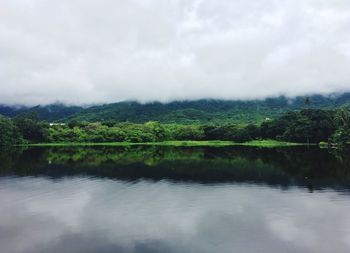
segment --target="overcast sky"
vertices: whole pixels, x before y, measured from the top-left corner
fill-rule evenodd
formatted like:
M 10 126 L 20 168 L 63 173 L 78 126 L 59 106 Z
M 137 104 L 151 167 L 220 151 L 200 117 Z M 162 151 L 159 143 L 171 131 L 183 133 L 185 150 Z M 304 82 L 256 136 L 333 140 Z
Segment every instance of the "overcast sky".
M 0 103 L 17 104 L 45 104 L 59 101 L 76 104 L 110 102 L 133 99 L 142 101 L 209 98 L 239 99 L 254 98 L 284 94 L 290 96 L 303 94 L 339 92 L 350 90 L 350 0 L 131 0 L 0 0 Z

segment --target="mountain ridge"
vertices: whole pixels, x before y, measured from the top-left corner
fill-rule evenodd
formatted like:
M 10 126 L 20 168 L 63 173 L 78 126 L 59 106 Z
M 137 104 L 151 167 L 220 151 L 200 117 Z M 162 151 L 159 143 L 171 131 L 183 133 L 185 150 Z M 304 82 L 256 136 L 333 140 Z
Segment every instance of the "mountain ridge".
M 72 120 L 96 122 L 97 121 L 111 121 L 124 122 L 143 123 L 149 121 L 158 121 L 162 123 L 181 123 L 185 124 L 218 122 L 253 123 L 257 123 L 269 118 L 276 118 L 288 111 L 298 110 L 308 108 L 334 108 L 350 104 L 350 93 L 343 93 L 338 95 L 327 95 L 299 96 L 294 98 L 290 98 L 283 96 L 267 98 L 262 100 L 231 100 L 209 99 L 175 101 L 166 103 L 156 102 L 142 103 L 135 101 L 128 101 L 97 105 L 87 107 L 77 106 L 68 106 L 58 103 L 45 106 L 40 105 L 32 107 L 19 106 L 13 107 L 4 105 L 0 105 L 0 113 L 8 117 L 14 117 L 21 114 L 29 112 L 37 112 L 39 119 L 54 122 L 67 122 Z

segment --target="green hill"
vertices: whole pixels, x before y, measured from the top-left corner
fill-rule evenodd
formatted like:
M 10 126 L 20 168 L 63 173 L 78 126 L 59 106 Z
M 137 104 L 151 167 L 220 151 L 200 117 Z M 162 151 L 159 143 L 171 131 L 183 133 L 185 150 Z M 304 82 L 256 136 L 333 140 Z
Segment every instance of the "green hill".
M 14 117 L 18 115 L 30 112 L 36 112 L 40 120 L 53 121 L 61 120 L 72 115 L 77 113 L 83 110 L 83 108 L 78 106 L 68 106 L 61 104 L 51 104 L 53 105 L 41 106 L 39 105 L 34 107 L 30 107 L 20 106 L 16 107 L 4 105 L 0 105 L 0 114 L 9 117 Z
M 157 121 L 163 123 L 176 123 L 191 124 L 189 123 L 230 122 L 241 123 L 243 124 L 260 122 L 267 118 L 274 118 L 278 117 L 287 111 L 303 109 L 304 108 L 335 108 L 350 103 L 350 93 L 346 93 L 338 96 L 323 96 L 317 95 L 309 97 L 297 97 L 293 99 L 284 97 L 270 98 L 263 100 L 237 101 L 213 100 L 181 101 L 166 103 L 162 103 L 156 102 L 143 104 L 136 102 L 124 102 L 95 106 L 85 109 L 65 119 L 65 121 L 73 120 L 82 121 L 108 121 L 112 120 L 120 122 L 126 122 L 143 123 L 149 121 Z
M 344 94 L 328 96 L 316 95 L 308 97 L 302 97 L 288 98 L 283 96 L 261 100 L 219 100 L 205 99 L 193 101 L 178 101 L 167 103 L 152 102 L 144 104 L 132 101 L 121 102 L 101 105 L 92 106 L 84 109 L 78 106 L 66 106 L 62 104 L 55 104 L 46 106 L 26 107 L 20 107 L 0 106 L 0 113 L 11 118 L 19 114 L 33 111 L 36 112 L 41 120 L 67 122 L 72 120 L 93 122 L 100 121 L 111 121 L 124 122 L 143 123 L 149 121 L 158 121 L 162 123 L 180 123 L 184 124 L 201 123 L 217 123 L 232 122 L 244 124 L 261 122 L 267 118 L 274 118 L 278 117 L 287 111 L 298 110 L 305 108 L 333 108 L 345 105 L 350 103 L 350 93 L 344 93 Z

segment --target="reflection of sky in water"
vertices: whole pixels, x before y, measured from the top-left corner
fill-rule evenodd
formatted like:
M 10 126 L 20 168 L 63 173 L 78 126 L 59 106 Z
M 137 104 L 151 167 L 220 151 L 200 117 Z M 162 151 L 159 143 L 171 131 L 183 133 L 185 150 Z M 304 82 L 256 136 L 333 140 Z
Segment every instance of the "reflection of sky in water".
M 119 181 L 71 178 L 55 181 L 42 178 L 3 178 L 0 182 L 0 237 L 1 253 L 68 252 L 168 252 L 310 252 L 350 252 L 350 196 L 333 191 L 328 191 L 309 193 L 305 189 L 293 188 L 287 191 L 263 186 L 225 184 L 221 185 L 177 184 L 164 181 L 155 183 L 142 181 L 133 184 Z

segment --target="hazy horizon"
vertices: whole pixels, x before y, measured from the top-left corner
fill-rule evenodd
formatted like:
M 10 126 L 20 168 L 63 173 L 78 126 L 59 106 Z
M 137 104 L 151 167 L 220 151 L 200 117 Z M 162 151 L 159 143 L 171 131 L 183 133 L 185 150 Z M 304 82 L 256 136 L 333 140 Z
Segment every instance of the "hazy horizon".
M 229 1 L 201 0 L 127 0 L 123 1 L 101 0 L 63 0 L 54 2 L 43 0 L 5 0 L 0 2 L 0 104 L 16 105 L 43 105 L 57 103 L 80 105 L 107 103 L 130 100 L 141 102 L 208 99 L 242 100 L 249 99 L 260 99 L 282 95 L 289 97 L 303 95 L 340 93 L 350 91 L 350 34 L 350 0 L 266 0 Z
M 260 98 L 238 99 L 205 98 L 191 99 L 181 99 L 165 101 L 152 100 L 146 101 L 134 100 L 128 99 L 130 100 L 124 100 L 109 102 L 82 103 L 82 104 L 62 102 L 60 101 L 54 101 L 50 103 L 37 104 L 33 103 L 34 104 L 12 103 L 1 103 L 0 101 L 0 106 L 15 108 L 29 108 L 38 106 L 42 106 L 42 107 L 55 105 L 68 107 L 75 106 L 87 108 L 94 106 L 98 106 L 110 104 L 121 103 L 128 103 L 151 104 L 153 103 L 168 104 L 176 102 L 193 102 L 206 100 L 211 101 L 234 102 L 240 101 L 245 102 L 264 101 L 267 99 L 274 99 L 285 98 L 291 103 L 299 98 L 310 98 L 312 104 L 312 98 L 316 96 L 321 96 L 327 98 L 335 99 L 344 95 L 350 95 L 350 92 L 337 92 L 339 93 L 317 94 L 307 94 L 295 96 L 288 96 L 284 95 L 270 96 Z

